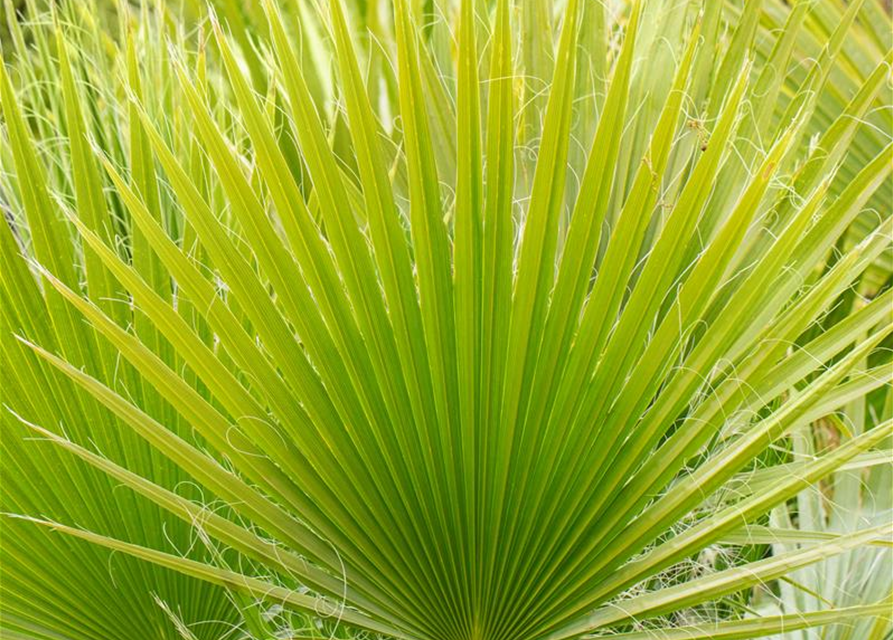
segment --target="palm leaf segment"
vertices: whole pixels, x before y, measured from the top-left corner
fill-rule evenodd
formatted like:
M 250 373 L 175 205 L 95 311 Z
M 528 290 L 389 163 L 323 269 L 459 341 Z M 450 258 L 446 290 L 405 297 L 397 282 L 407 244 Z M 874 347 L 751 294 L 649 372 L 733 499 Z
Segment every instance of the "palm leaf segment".
M 53 528 L 232 590 L 387 635 L 438 640 L 565 638 L 697 606 L 888 535 L 889 525 L 866 529 L 610 604 L 628 589 L 721 540 L 883 441 L 892 432 L 889 418 L 760 492 L 721 492 L 791 431 L 883 386 L 888 377 L 862 365 L 891 331 L 889 292 L 856 309 L 831 331 L 810 336 L 806 331 L 889 247 L 889 209 L 837 260 L 817 271 L 878 189 L 889 188 L 890 146 L 867 158 L 844 186 L 827 195 L 849 142 L 882 88 L 890 53 L 864 81 L 817 144 L 803 144 L 860 3 L 852 3 L 798 91 L 776 112 L 759 97 L 785 90 L 773 64 L 786 68 L 807 7 L 798 3 L 767 60 L 755 71 L 751 57 L 759 12 L 745 13 L 722 48 L 718 2 L 672 15 L 676 36 L 658 35 L 653 24 L 665 3 L 632 3 L 603 95 L 591 61 L 607 57 L 607 36 L 591 38 L 584 30 L 607 22 L 586 3 L 569 0 L 557 27 L 551 80 L 544 100 L 517 84 L 510 6 L 501 0 L 482 30 L 480 8 L 464 0 L 458 15 L 455 87 L 440 76 L 406 0 L 393 3 L 399 151 L 381 142 L 380 102 L 371 102 L 343 7 L 336 0 L 321 23 L 334 50 L 343 141 L 333 147 L 326 102 L 291 41 L 288 22 L 271 3 L 265 3 L 271 83 L 266 101 L 257 95 L 222 27 L 212 24 L 232 112 L 222 115 L 204 77 L 175 49 L 164 62 L 188 127 L 175 136 L 141 98 L 137 75 L 129 80 L 130 175 L 106 148 L 90 149 L 83 134 L 70 137 L 78 213 L 63 221 L 38 176 L 42 171 L 7 76 L 2 77 L 6 130 L 49 317 L 95 345 L 67 348 L 24 328 L 23 344 L 81 389 L 91 411 L 109 413 L 229 508 L 221 515 L 172 490 L 169 480 L 36 426 L 41 435 L 228 547 L 255 570 L 236 570 L 219 558 L 186 558 L 140 544 L 46 520 Z M 101 366 L 120 357 L 140 384 L 169 403 L 165 414 L 122 392 Z M 131 257 L 115 248 L 101 188 L 107 183 L 130 224 Z M 783 617 L 685 631 L 694 634 L 772 633 L 790 622 Z M 67 260 L 68 224 L 82 240 L 90 287 L 84 297 Z M 182 214 L 178 233 L 158 216 L 161 181 Z M 104 296 L 126 292 L 138 312 L 131 332 Z M 651 68 L 640 56 L 662 44 L 676 49 Z M 580 129 L 580 104 L 599 109 L 598 126 Z M 303 167 L 293 166 L 281 127 L 292 131 Z M 840 610 L 838 618 L 879 614 L 871 605 Z M 798 619 L 803 627 L 835 619 L 818 612 Z M 5 257 L 18 251 L 5 230 Z M 533 161 L 518 146 L 536 147 Z

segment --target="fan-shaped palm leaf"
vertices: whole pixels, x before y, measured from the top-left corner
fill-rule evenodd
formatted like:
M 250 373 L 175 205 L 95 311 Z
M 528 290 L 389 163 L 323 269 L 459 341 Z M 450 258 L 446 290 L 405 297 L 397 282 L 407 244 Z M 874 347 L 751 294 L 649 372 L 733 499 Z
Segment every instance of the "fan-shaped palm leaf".
M 796 467 L 756 472 L 791 435 L 848 403 L 889 389 L 890 293 L 865 284 L 859 304 L 828 313 L 863 274 L 884 272 L 893 224 L 889 207 L 861 215 L 890 186 L 891 148 L 869 141 L 851 149 L 889 74 L 890 52 L 851 66 L 845 44 L 866 3 L 852 2 L 831 25 L 824 10 L 797 3 L 767 53 L 756 57 L 761 2 L 746 3 L 727 36 L 719 3 L 635 2 L 617 21 L 585 2 L 570 0 L 553 17 L 550 2 L 522 3 L 519 55 L 510 3 L 462 1 L 457 12 L 455 80 L 443 24 L 419 26 L 420 9 L 405 0 L 393 2 L 394 94 L 368 89 L 345 9 L 338 0 L 313 18 L 335 60 L 331 99 L 289 34 L 305 32 L 268 0 L 261 36 L 233 38 L 211 17 L 216 68 L 180 34 L 151 58 L 165 83 L 143 89 L 133 46 L 117 56 L 132 73 L 111 100 L 129 135 L 126 145 L 102 139 L 108 122 L 87 129 L 65 42 L 76 37 L 58 28 L 63 100 L 41 119 L 65 118 L 75 201 L 56 198 L 5 69 L 2 97 L 11 191 L 17 194 L 12 227 L 34 264 L 29 273 L 12 232 L 4 230 L 4 291 L 10 301 L 12 378 L 27 401 L 29 385 L 59 385 L 28 416 L 32 432 L 58 446 L 51 460 L 79 459 L 73 512 L 24 501 L 9 507 L 69 536 L 39 538 L 48 545 L 81 538 L 94 563 L 102 546 L 240 594 L 386 636 L 436 640 L 564 639 L 613 628 L 635 638 L 642 620 L 662 620 L 891 536 L 891 523 L 881 522 L 662 586 L 664 572 L 715 544 L 756 531 L 766 514 L 847 464 L 872 456 L 893 432 L 889 400 L 854 438 Z M 696 625 L 672 632 L 683 637 L 752 637 L 883 613 L 885 601 L 805 614 Z M 128 486 L 137 516 L 109 528 L 76 493 L 97 495 L 86 483 Z M 163 549 L 158 507 L 182 519 L 179 536 L 198 530 L 212 553 L 183 556 Z M 830 27 L 823 47 L 804 76 L 788 75 L 795 44 L 812 21 Z M 226 507 L 219 512 L 176 487 L 188 477 Z M 4 611 L 26 609 L 14 588 L 4 592 Z M 853 67 L 849 86 L 834 86 L 836 69 Z M 90 423 L 113 423 L 101 437 L 91 444 Z M 79 426 L 69 437 L 52 428 L 59 420 Z M 28 553 L 23 545 L 9 557 L 24 568 Z M 82 250 L 86 290 L 74 266 Z M 807 145 L 823 116 L 828 129 Z

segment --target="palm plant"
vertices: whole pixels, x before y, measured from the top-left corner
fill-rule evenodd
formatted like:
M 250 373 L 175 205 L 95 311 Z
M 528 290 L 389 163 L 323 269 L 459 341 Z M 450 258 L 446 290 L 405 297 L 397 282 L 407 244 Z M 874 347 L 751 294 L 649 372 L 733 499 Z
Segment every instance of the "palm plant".
M 122 10 L 118 42 L 74 2 L 32 33 L 35 54 L 13 23 L 19 86 L 1 64 L 3 191 L 10 209 L 3 229 L 4 397 L 4 511 L 29 517 L 4 521 L 2 628 L 21 637 L 191 637 L 191 622 L 214 619 L 200 633 L 217 638 L 237 619 L 255 636 L 358 632 L 430 640 L 560 639 L 596 633 L 628 638 L 742 638 L 866 619 L 882 634 L 890 629 L 888 592 L 854 603 L 744 618 L 747 604 L 730 598 L 859 548 L 890 543 L 889 515 L 833 532 L 789 534 L 793 547 L 755 555 L 698 576 L 673 569 L 721 544 L 764 543 L 782 527 L 766 519 L 808 488 L 846 470 L 888 468 L 893 415 L 889 385 L 891 186 L 889 44 L 871 21 L 890 12 L 877 0 L 850 3 L 836 13 L 804 1 L 791 7 L 653 0 L 616 8 L 578 0 L 521 2 L 517 20 L 508 1 L 379 5 L 363 8 L 297 2 L 288 13 L 266 0 L 251 30 L 210 13 L 210 39 L 170 19 L 162 4 L 143 6 L 137 28 Z M 794 436 L 846 406 L 863 408 L 853 436 L 802 461 L 789 446 Z M 729 605 L 716 619 L 689 624 L 689 613 L 714 600 Z M 118 552 L 126 579 L 108 588 L 105 549 Z M 361 12 L 371 33 L 355 42 L 349 25 Z M 103 592 L 130 619 L 104 615 Z M 53 571 L 64 564 L 84 572 L 61 580 Z
M 824 492 L 812 486 L 797 497 L 795 525 L 789 508 L 779 507 L 773 511 L 771 521 L 778 526 L 769 532 L 773 544 L 778 546 L 777 552 L 783 552 L 812 541 L 888 520 L 891 506 L 889 466 L 872 466 L 866 474 L 855 470 L 841 470 L 834 474 Z M 760 598 L 757 603 L 765 611 L 771 609 L 776 615 L 781 612 L 815 611 L 831 604 L 835 606 L 884 600 L 891 594 L 892 557 L 889 545 L 880 544 L 856 549 L 820 565 L 806 568 L 794 573 L 781 586 L 781 601 L 777 602 L 767 598 Z M 778 636 L 784 640 L 803 640 L 865 638 L 878 640 L 890 632 L 882 621 L 866 619 L 852 626 L 837 626 L 820 635 L 817 630 L 804 630 Z M 811 455 L 814 445 L 806 432 L 799 441 L 800 455 Z M 858 433 L 864 410 L 856 405 L 854 413 L 856 419 L 852 424 Z
M 40 362 L 14 336 L 27 336 L 57 350 L 119 389 L 175 431 L 186 433 L 189 428 L 152 387 L 141 385 L 135 372 L 120 363 L 118 358 L 45 290 L 18 254 L 27 245 L 29 260 L 38 255 L 72 285 L 87 277 L 90 289 L 119 323 L 139 322 L 141 337 L 154 334 L 143 319 L 136 319 L 127 306 L 115 301 L 106 276 L 92 257 L 80 264 L 69 235 L 41 235 L 37 224 L 59 225 L 46 184 L 59 185 L 54 193 L 75 195 L 79 214 L 114 220 L 114 208 L 106 211 L 93 169 L 70 171 L 89 152 L 84 131 L 96 136 L 112 135 L 111 120 L 94 121 L 89 115 L 96 106 L 79 93 L 81 73 L 103 72 L 102 68 L 89 68 L 80 57 L 70 57 L 76 48 L 60 39 L 58 52 L 62 66 L 46 57 L 17 67 L 25 89 L 20 99 L 43 101 L 49 86 L 65 88 L 53 97 L 46 112 L 32 113 L 30 123 L 46 142 L 64 136 L 66 156 L 43 167 L 35 145 L 13 148 L 10 143 L 28 130 L 11 128 L 26 125 L 9 92 L 2 97 L 6 125 L 0 152 L 5 170 L 28 162 L 29 170 L 4 174 L 2 242 L 2 401 L 2 509 L 5 514 L 39 514 L 153 546 L 172 545 L 190 558 L 210 559 L 189 523 L 164 521 L 166 511 L 121 489 L 116 480 L 48 444 L 35 441 L 26 421 L 50 426 L 119 460 L 185 495 L 201 498 L 201 492 L 191 490 L 188 475 L 163 461 L 139 436 L 121 428 L 110 413 Z M 179 622 L 198 623 L 195 638 L 219 638 L 241 619 L 223 590 L 158 568 L 36 530 L 31 523 L 4 517 L 0 550 L 0 625 L 3 638 L 45 638 L 176 637 Z M 47 55 L 55 43 L 49 13 L 26 35 L 14 21 L 8 25 L 21 55 L 29 38 L 37 51 Z M 138 248 L 132 254 L 138 265 L 148 257 L 148 247 Z M 26 228 L 22 211 L 35 227 Z M 44 244 L 46 240 L 64 242 L 57 246 Z M 88 33 L 77 33 L 83 43 Z M 42 152 L 62 151 L 59 146 Z
M 884 463 L 886 456 L 870 453 L 858 465 L 841 468 L 823 482 L 801 492 L 795 500 L 772 510 L 769 520 L 771 527 L 750 527 L 738 534 L 739 542 L 752 543 L 757 539 L 773 545 L 779 553 L 840 533 L 883 522 L 888 519 L 893 503 L 890 467 Z M 825 563 L 798 570 L 780 584 L 780 600 L 765 597 L 762 591 L 757 593 L 753 605 L 764 612 L 772 613 L 817 610 L 831 603 L 836 606 L 882 600 L 890 596 L 893 579 L 893 558 L 889 544 L 883 543 L 852 550 Z M 838 439 L 850 439 L 864 432 L 875 416 L 890 410 L 881 403 L 890 403 L 893 398 L 874 393 L 865 398 L 856 398 L 836 413 L 825 418 L 813 428 L 802 429 L 792 437 L 793 465 L 798 465 L 816 455 L 816 450 Z M 817 629 L 797 631 L 779 636 L 780 640 L 803 640 L 865 638 L 882 639 L 889 631 L 883 622 L 866 619 L 853 626 L 838 626 L 820 633 Z M 854 302 L 854 296 L 848 296 L 838 306 L 844 310 Z

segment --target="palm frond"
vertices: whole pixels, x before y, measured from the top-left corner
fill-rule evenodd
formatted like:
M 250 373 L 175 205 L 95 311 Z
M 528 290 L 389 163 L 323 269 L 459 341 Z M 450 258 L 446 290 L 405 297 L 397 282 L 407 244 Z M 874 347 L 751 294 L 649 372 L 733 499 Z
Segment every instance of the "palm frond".
M 39 638 L 383 636 L 419 640 L 759 637 L 820 627 L 879 638 L 890 629 L 888 578 L 854 589 L 844 578 L 855 561 L 889 561 L 891 438 L 891 246 L 890 42 L 875 22 L 890 15 L 881 0 L 849 2 L 531 2 L 332 3 L 267 1 L 247 9 L 223 0 L 179 14 L 159 2 L 103 14 L 66 2 L 24 27 L 11 18 L 13 63 L 0 65 L 4 357 L 2 611 L 2 633 Z M 825 513 L 828 482 L 836 505 L 878 500 L 875 510 Z M 693 559 L 718 550 L 732 559 L 701 572 L 687 569 Z M 846 600 L 824 588 L 820 570 L 861 597 Z

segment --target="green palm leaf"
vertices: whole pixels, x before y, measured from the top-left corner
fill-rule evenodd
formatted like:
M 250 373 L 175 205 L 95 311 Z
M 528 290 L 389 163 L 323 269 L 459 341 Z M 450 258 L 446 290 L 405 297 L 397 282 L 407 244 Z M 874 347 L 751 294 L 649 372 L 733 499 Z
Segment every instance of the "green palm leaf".
M 886 633 L 889 583 L 855 601 L 800 602 L 789 590 L 796 582 L 813 598 L 815 565 L 840 573 L 857 554 L 889 553 L 890 514 L 824 531 L 803 495 L 829 481 L 857 501 L 860 469 L 880 483 L 890 469 L 891 210 L 889 122 L 875 123 L 878 106 L 888 109 L 889 44 L 869 23 L 889 11 L 874 0 L 838 5 L 637 1 L 611 12 L 587 2 L 458 2 L 452 47 L 447 3 L 394 2 L 387 26 L 365 12 L 377 42 L 351 34 L 356 13 L 381 9 L 267 1 L 251 12 L 224 1 L 208 13 L 207 35 L 190 32 L 157 5 L 143 7 L 136 27 L 121 10 L 120 45 L 72 4 L 53 14 L 52 29 L 32 27 L 35 52 L 16 34 L 16 63 L 1 70 L 3 191 L 10 211 L 3 229 L 4 382 L 11 390 L 3 426 L 5 520 L 0 628 L 16 637 L 222 637 L 229 621 L 253 637 L 366 633 L 419 640 L 499 640 L 589 637 L 757 637 L 866 618 L 858 629 Z M 686 562 L 713 549 L 740 548 L 734 562 L 699 575 L 685 572 Z M 802 457 L 797 438 L 830 427 L 842 440 Z M 121 556 L 122 588 L 109 587 L 103 566 Z M 780 612 L 759 604 L 779 583 Z M 691 621 L 713 601 L 722 615 Z

